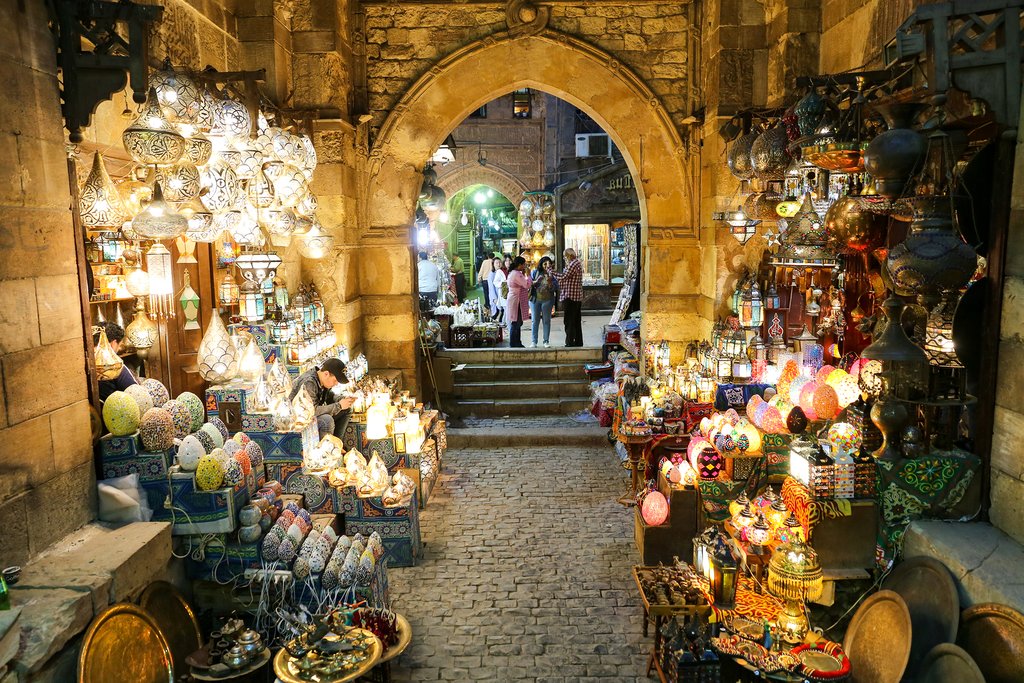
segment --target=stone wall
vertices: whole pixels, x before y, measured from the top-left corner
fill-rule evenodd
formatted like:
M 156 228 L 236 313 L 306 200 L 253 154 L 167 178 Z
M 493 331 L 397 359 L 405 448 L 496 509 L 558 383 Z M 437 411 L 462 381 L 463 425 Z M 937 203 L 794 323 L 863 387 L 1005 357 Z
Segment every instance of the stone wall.
M 56 57 L 44 3 L 1 0 L 0 7 L 6 36 L 0 49 L 0 68 L 13 95 L 0 100 L 0 245 L 0 387 L 0 528 L 4 529 L 3 565 L 20 564 L 94 517 L 95 493 L 86 366 L 86 353 L 75 242 L 77 238 L 68 209 L 70 200 L 64 131 L 56 83 Z

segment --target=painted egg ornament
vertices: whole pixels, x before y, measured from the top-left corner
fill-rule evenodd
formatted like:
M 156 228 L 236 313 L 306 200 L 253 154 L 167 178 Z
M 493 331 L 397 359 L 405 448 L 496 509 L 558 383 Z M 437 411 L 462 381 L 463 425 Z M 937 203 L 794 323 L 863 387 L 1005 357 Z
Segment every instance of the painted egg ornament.
M 251 441 L 250 437 L 243 432 L 237 432 L 232 438 L 237 441 L 243 446 L 247 444 Z
M 234 455 L 229 457 L 236 461 L 242 469 L 242 474 L 247 477 L 252 471 L 252 466 L 248 456 L 244 453 L 237 453 Z
M 151 395 L 144 385 L 140 384 L 134 384 L 127 387 L 124 391 L 135 400 L 139 407 L 140 413 L 143 416 L 149 409 L 154 407 L 153 401 Z
M 244 450 L 250 461 L 253 467 L 258 468 L 262 467 L 264 462 L 264 454 L 261 445 L 255 441 L 251 441 L 245 445 Z
M 133 434 L 139 429 L 141 418 L 138 403 L 126 393 L 121 391 L 115 391 L 104 402 L 102 414 L 105 425 L 112 435 L 119 436 L 125 436 Z
M 789 431 L 794 434 L 799 434 L 804 432 L 808 425 L 808 420 L 800 406 L 794 406 L 790 411 L 786 419 L 786 424 Z
M 200 430 L 191 435 L 191 436 L 197 439 L 205 449 L 206 453 L 210 453 L 216 449 L 216 445 L 212 437 L 205 431 Z
M 173 420 L 171 415 L 167 410 L 160 408 L 151 408 L 142 416 L 139 428 L 140 437 L 145 451 L 150 452 L 160 452 L 168 450 L 173 446 L 175 437 Z
M 820 419 L 814 407 L 813 399 L 814 393 L 819 387 L 818 383 L 812 380 L 802 385 L 798 404 L 802 409 L 808 420 L 813 421 Z
M 831 420 L 837 416 L 840 410 L 837 393 L 832 387 L 827 384 L 819 384 L 813 395 L 813 404 L 814 410 L 819 419 Z
M 216 448 L 222 448 L 224 444 L 224 440 L 219 430 L 213 425 L 208 423 L 201 426 L 200 431 L 206 432 L 211 438 Z
M 195 472 L 196 484 L 199 489 L 205 491 L 211 491 L 221 488 L 224 478 L 224 470 L 220 462 L 212 455 L 207 455 L 200 458 Z
M 183 392 L 175 399 L 182 404 L 190 411 L 191 418 L 190 433 L 200 429 L 205 421 L 205 407 L 201 399 L 195 394 L 191 392 Z
M 207 419 L 207 423 L 215 426 L 222 436 L 222 439 L 227 440 L 230 436 L 229 432 L 224 422 L 218 416 L 212 416 Z
M 193 434 L 180 441 L 177 452 L 177 460 L 178 464 L 183 471 L 196 471 L 201 459 L 208 454 L 204 446 Z
M 148 378 L 143 380 L 142 384 L 149 393 L 154 406 L 161 406 L 170 399 L 169 393 L 165 386 L 160 381 L 153 378 Z
M 645 523 L 649 526 L 659 526 L 667 520 L 669 512 L 669 507 L 668 502 L 663 494 L 659 491 L 654 490 L 648 493 L 644 498 L 641 507 L 641 514 Z
M 170 413 L 174 424 L 175 438 L 182 439 L 191 433 L 191 414 L 186 406 L 175 400 L 169 400 L 161 406 Z
M 244 476 L 241 465 L 237 460 L 232 458 L 228 460 L 228 464 L 226 468 L 224 468 L 224 485 L 233 487 L 243 482 Z
M 237 442 L 230 439 L 225 441 L 222 447 L 226 454 L 233 457 L 234 455 L 243 451 L 242 445 Z

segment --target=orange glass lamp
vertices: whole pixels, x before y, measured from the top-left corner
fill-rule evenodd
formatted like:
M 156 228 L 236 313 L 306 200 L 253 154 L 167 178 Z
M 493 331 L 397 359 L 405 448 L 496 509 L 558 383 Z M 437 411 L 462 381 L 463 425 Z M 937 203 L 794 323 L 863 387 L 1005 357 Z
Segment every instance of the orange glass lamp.
M 660 491 L 652 490 L 645 495 L 641 504 L 641 515 L 645 523 L 649 526 L 659 526 L 667 520 L 669 512 L 669 507 L 667 499 Z
M 756 550 L 761 549 L 772 539 L 772 531 L 763 511 L 758 513 L 758 517 L 754 524 L 747 528 L 747 540 Z
M 803 604 L 805 600 L 814 600 L 821 596 L 823 588 L 823 572 L 815 551 L 800 539 L 796 539 L 778 546 L 773 553 L 768 566 L 767 586 L 770 593 L 785 600 L 785 608 L 778 618 L 781 641 L 795 645 L 802 643 L 809 629 L 809 625 Z

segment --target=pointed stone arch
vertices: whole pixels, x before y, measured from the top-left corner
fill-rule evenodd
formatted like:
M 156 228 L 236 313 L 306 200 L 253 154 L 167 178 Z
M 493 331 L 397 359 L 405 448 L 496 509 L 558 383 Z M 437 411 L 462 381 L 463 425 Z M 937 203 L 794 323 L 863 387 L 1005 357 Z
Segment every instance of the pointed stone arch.
M 478 184 L 489 186 L 501 194 L 517 207 L 524 193 L 530 190 L 519 178 L 499 166 L 493 164 L 481 165 L 474 161 L 451 169 L 444 168 L 439 171 L 437 183 L 449 198 L 464 188 Z
M 389 309 L 409 309 L 413 301 L 413 252 L 410 231 L 424 165 L 441 142 L 468 114 L 494 98 L 526 86 L 555 95 L 583 110 L 603 127 L 622 153 L 636 185 L 641 207 L 644 279 L 642 298 L 645 337 L 680 341 L 698 337 L 708 330 L 713 306 L 714 277 L 713 257 L 705 258 L 698 228 L 699 157 L 690 155 L 668 113 L 652 90 L 631 70 L 609 54 L 573 36 L 546 29 L 535 35 L 495 34 L 448 54 L 414 82 L 387 116 L 372 145 L 367 165 L 366 228 L 361 238 L 365 262 L 373 272 L 388 272 L 389 279 L 361 280 L 371 301 L 389 299 Z M 395 332 L 393 315 L 364 315 L 364 335 L 371 362 L 392 357 L 397 348 L 383 332 L 383 325 Z M 403 328 L 409 340 L 410 356 L 394 367 L 409 368 L 415 366 L 415 324 L 412 317 Z

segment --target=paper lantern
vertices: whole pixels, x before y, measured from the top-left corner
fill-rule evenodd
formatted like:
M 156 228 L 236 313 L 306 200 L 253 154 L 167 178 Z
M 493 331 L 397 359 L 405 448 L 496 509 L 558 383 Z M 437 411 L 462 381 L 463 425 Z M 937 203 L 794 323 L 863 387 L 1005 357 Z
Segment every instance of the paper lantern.
M 669 507 L 668 502 L 663 494 L 659 491 L 654 490 L 649 492 L 643 499 L 641 506 L 641 512 L 644 522 L 649 526 L 659 526 L 667 520 L 669 512 Z
M 820 383 L 814 391 L 812 401 L 814 411 L 818 417 L 818 419 L 829 420 L 833 419 L 839 412 L 840 408 L 836 391 L 829 384 Z
M 138 405 L 129 395 L 121 391 L 114 391 L 104 402 L 102 414 L 104 422 L 111 434 L 117 436 L 126 436 L 134 433 L 139 429 L 141 418 Z
M 815 410 L 813 399 L 814 395 L 819 386 L 817 382 L 811 380 L 801 385 L 798 403 L 809 421 L 814 421 L 820 418 Z

